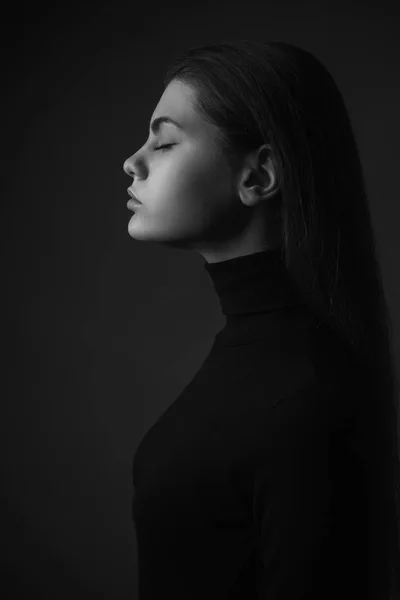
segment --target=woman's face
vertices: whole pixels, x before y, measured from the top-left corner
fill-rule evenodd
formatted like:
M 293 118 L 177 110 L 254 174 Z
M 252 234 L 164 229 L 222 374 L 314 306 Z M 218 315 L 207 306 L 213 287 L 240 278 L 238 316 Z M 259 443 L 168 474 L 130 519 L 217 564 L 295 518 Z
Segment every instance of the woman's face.
M 195 91 L 191 87 L 174 79 L 165 89 L 151 119 L 151 123 L 159 117 L 168 117 L 177 121 L 181 128 L 171 123 L 162 123 L 156 134 L 151 133 L 146 143 L 123 163 L 124 171 L 134 178 L 130 188 L 141 203 L 129 221 L 128 232 L 136 240 L 157 242 L 180 248 L 194 249 L 204 254 L 235 237 L 242 228 L 249 211 L 237 197 L 233 174 L 223 159 L 214 149 L 215 127 L 196 114 L 192 105 Z M 156 148 L 166 144 L 172 145 L 164 149 Z

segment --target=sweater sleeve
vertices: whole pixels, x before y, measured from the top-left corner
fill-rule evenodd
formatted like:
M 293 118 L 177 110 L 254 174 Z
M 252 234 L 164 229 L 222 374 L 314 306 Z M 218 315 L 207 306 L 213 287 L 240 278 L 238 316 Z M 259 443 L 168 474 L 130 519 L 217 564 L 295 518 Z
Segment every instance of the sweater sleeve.
M 359 554 L 360 539 L 364 533 L 362 517 L 357 507 L 357 492 L 360 488 L 355 469 L 347 448 L 345 430 L 333 416 L 338 398 L 328 398 L 329 394 L 314 384 L 276 403 L 268 412 L 268 418 L 259 427 L 252 462 L 252 509 L 259 549 L 260 576 L 258 586 L 258 600 L 281 600 L 350 597 L 368 597 L 363 588 L 366 573 L 365 558 Z M 354 582 L 354 569 L 359 571 L 358 590 L 349 590 L 346 583 L 350 571 Z M 352 551 L 352 544 L 358 548 L 358 557 Z

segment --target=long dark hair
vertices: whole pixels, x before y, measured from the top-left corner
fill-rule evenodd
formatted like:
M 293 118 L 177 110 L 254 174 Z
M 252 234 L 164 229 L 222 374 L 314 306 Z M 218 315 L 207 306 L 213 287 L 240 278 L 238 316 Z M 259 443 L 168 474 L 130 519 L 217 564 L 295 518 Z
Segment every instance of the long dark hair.
M 190 48 L 171 62 L 164 74 L 164 86 L 177 79 L 195 89 L 195 108 L 204 119 L 216 126 L 216 146 L 233 169 L 247 153 L 265 143 L 270 144 L 276 163 L 280 187 L 282 226 L 282 255 L 287 271 L 302 297 L 322 322 L 335 331 L 345 340 L 359 365 L 363 365 L 376 390 L 370 405 L 360 404 L 370 416 L 363 437 L 367 454 L 375 463 L 379 452 L 384 457 L 389 503 L 385 505 L 388 533 L 382 553 L 387 552 L 390 560 L 392 600 L 400 598 L 400 498 L 399 395 L 393 356 L 392 325 L 386 300 L 376 248 L 362 166 L 351 123 L 343 98 L 333 78 L 324 65 L 309 52 L 286 43 L 238 40 Z M 382 435 L 377 437 L 378 422 L 383 424 Z

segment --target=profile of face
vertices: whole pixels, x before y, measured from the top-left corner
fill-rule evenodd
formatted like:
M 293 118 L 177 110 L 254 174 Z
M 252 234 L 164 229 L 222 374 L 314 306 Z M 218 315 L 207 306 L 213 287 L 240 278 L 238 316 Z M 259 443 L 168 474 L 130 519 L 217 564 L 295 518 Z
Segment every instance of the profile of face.
M 215 262 L 258 251 L 276 243 L 267 232 L 264 208 L 268 199 L 278 191 L 273 161 L 269 153 L 266 161 L 260 165 L 261 156 L 269 147 L 264 146 L 244 163 L 242 168 L 234 173 L 215 144 L 217 130 L 214 125 L 200 116 L 194 107 L 195 88 L 174 79 L 165 89 L 152 115 L 151 124 L 156 124 L 159 117 L 167 117 L 175 122 L 161 122 L 158 127 L 151 128 L 150 136 L 144 145 L 124 162 L 123 170 L 134 179 L 130 188 L 141 204 L 135 207 L 128 226 L 129 235 L 136 240 L 156 242 L 178 248 L 196 250 L 209 262 Z

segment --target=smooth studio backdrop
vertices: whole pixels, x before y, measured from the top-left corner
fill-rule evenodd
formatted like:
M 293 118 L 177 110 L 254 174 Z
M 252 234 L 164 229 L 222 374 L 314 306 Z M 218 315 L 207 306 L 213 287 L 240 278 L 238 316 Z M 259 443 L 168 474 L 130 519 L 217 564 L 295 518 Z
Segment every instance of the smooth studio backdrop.
M 133 240 L 126 229 L 132 214 L 126 207 L 131 179 L 122 170 L 123 162 L 147 140 L 150 117 L 163 91 L 162 74 L 170 59 L 189 47 L 218 41 L 253 38 L 292 43 L 312 52 L 328 67 L 341 89 L 353 121 L 370 194 L 370 205 L 393 326 L 397 365 L 400 357 L 400 288 L 399 113 L 399 8 L 396 2 L 284 2 L 149 3 L 101 3 L 75 8 L 66 3 L 50 9 L 38 6 L 18 7 L 3 20 L 2 82 L 5 90 L 2 101 L 2 220 L 3 340 L 4 394 L 1 401 L 1 489 L 3 598 L 39 597 L 44 600 L 125 600 L 137 598 L 136 541 L 131 515 L 133 455 L 143 435 L 192 378 L 211 347 L 214 335 L 225 324 L 200 255 Z

